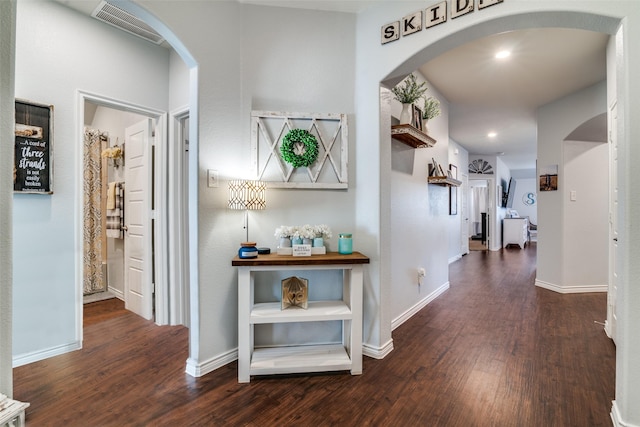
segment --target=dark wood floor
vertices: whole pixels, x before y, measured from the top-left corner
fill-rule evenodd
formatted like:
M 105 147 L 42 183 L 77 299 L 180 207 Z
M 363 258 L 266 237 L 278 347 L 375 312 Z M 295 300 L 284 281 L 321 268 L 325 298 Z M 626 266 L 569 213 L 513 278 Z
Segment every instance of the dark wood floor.
M 118 300 L 94 303 L 85 308 L 85 349 L 15 369 L 15 398 L 32 403 L 27 412 L 27 426 L 334 426 L 611 426 L 610 409 L 614 397 L 615 347 L 602 331 L 606 310 L 606 294 L 562 295 L 534 286 L 535 244 L 524 249 L 509 249 L 498 252 L 473 252 L 451 266 L 450 289 L 393 332 L 395 350 L 382 361 L 365 357 L 363 375 L 331 374 L 254 378 L 250 384 L 237 384 L 235 362 L 201 378 L 193 379 L 184 373 L 187 350 L 187 331 L 181 327 L 158 327 L 125 311 Z

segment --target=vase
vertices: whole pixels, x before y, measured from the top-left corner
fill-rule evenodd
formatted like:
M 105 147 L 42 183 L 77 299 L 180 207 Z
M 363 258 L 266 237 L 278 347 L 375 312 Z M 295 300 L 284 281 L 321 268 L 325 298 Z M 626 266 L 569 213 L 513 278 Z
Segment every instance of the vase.
M 303 238 L 302 243 L 306 245 L 312 245 L 313 242 L 311 238 Z
M 427 125 L 428 123 L 428 119 L 423 119 L 422 128 L 422 132 L 426 134 L 428 134 L 428 129 Z
M 292 247 L 291 238 L 287 237 L 281 237 L 280 240 L 279 247 L 285 248 L 286 247 Z
M 292 244 L 294 245 L 298 245 L 302 244 L 302 238 L 298 237 L 295 237 L 291 239 Z
M 324 242 L 322 237 L 317 237 L 313 239 L 313 247 L 322 247 L 324 246 Z
M 411 124 L 412 120 L 412 104 L 410 103 L 403 103 L 402 106 L 402 111 L 400 117 L 400 124 Z

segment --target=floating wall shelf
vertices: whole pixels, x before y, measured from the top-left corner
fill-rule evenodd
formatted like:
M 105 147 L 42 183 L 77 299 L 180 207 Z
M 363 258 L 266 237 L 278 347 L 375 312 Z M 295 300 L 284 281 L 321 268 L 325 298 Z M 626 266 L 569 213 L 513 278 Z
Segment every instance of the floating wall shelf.
M 429 176 L 428 179 L 428 183 L 438 185 L 450 187 L 459 187 L 462 183 L 462 182 L 456 179 L 450 177 L 442 176 Z
M 414 148 L 425 148 L 435 146 L 436 140 L 409 124 L 402 124 L 400 125 L 393 125 L 391 128 L 391 136 L 401 142 Z

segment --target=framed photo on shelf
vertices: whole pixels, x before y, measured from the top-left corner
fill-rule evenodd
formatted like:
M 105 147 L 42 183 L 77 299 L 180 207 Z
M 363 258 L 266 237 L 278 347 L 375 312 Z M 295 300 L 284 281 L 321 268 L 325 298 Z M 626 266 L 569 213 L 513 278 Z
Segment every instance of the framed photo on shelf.
M 413 126 L 417 129 L 421 131 L 423 130 L 423 126 L 422 111 L 420 108 L 415 105 L 412 105 L 412 120 Z
M 457 215 L 457 186 L 449 186 L 449 196 L 450 200 L 449 209 L 449 215 Z M 452 179 L 457 179 L 457 166 L 450 163 L 448 174 Z

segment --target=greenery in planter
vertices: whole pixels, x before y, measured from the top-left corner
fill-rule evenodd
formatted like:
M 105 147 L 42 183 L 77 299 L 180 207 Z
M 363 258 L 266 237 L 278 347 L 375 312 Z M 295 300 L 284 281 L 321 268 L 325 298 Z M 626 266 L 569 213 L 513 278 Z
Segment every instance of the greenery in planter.
M 422 97 L 428 89 L 426 82 L 418 83 L 415 75 L 411 74 L 404 80 L 404 82 L 391 89 L 395 99 L 404 104 L 411 104 Z
M 440 102 L 437 98 L 431 97 L 423 97 L 423 102 L 424 102 L 422 111 L 423 119 L 429 120 L 439 116 L 441 112 L 440 107 Z
M 280 150 L 283 160 L 295 167 L 308 167 L 316 161 L 318 154 L 318 144 L 316 138 L 306 130 L 300 129 L 291 129 L 283 139 Z

